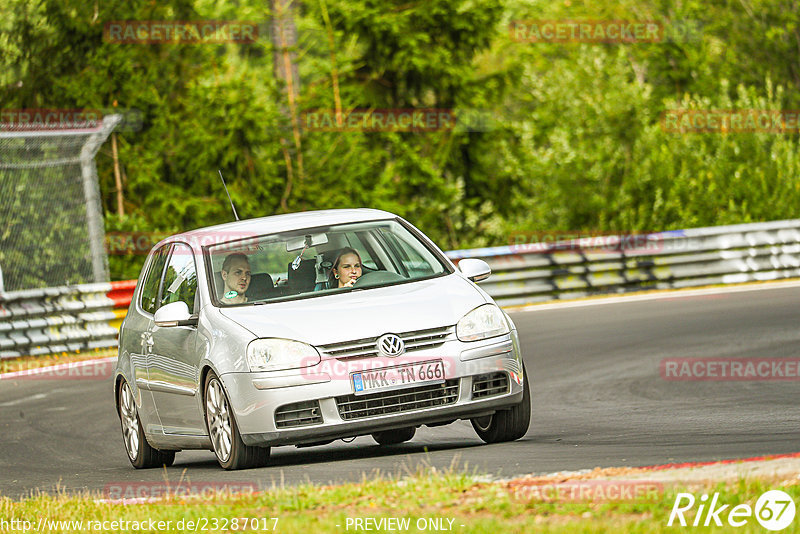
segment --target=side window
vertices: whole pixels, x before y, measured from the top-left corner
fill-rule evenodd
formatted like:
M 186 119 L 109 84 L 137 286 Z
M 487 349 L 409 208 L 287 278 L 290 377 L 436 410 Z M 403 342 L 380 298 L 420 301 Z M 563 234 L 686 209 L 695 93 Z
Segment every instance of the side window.
M 193 252 L 189 246 L 177 242 L 173 247 L 165 273 L 163 289 L 161 295 L 161 306 L 178 301 L 185 301 L 191 313 L 194 309 L 194 302 L 197 289 L 197 276 Z
M 155 252 L 151 262 L 150 267 L 145 279 L 142 291 L 140 304 L 142 309 L 146 312 L 153 314 L 159 306 L 157 301 L 160 283 L 164 266 L 166 262 L 169 245 L 165 245 Z

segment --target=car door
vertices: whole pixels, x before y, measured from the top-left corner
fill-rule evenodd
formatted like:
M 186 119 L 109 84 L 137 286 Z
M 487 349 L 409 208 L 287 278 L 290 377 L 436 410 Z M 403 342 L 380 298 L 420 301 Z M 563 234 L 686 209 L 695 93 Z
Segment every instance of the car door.
M 136 301 L 132 306 L 124 322 L 124 338 L 122 342 L 123 349 L 128 351 L 130 356 L 132 375 L 132 381 L 142 390 L 140 414 L 147 433 L 160 432 L 159 426 L 160 422 L 154 409 L 154 400 L 149 385 L 148 359 L 152 346 L 152 336 L 153 314 L 157 308 L 159 293 L 164 270 L 168 256 L 170 245 L 164 245 L 152 254 L 146 274 Z
M 157 411 L 165 432 L 169 434 L 206 435 L 201 409 L 201 395 L 199 380 L 199 365 L 201 358 L 196 349 L 197 341 L 197 326 L 160 327 L 152 323 L 150 330 L 152 345 L 148 359 L 149 383 L 155 402 Z M 182 300 L 193 313 L 197 313 L 195 301 L 197 289 L 197 269 L 193 250 L 185 243 L 173 243 L 165 269 L 160 291 L 158 307 Z

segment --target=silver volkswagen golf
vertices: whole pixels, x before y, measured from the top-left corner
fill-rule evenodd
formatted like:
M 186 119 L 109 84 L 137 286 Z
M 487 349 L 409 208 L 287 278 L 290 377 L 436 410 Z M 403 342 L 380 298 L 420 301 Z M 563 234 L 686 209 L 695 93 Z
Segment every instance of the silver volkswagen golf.
M 137 468 L 171 465 L 178 450 L 212 449 L 223 469 L 239 469 L 266 465 L 272 445 L 322 445 L 341 438 L 369 435 L 380 445 L 391 445 L 411 440 L 420 425 L 437 426 L 468 418 L 481 439 L 489 443 L 519 439 L 527 432 L 530 418 L 530 392 L 516 330 L 510 318 L 474 283 L 490 276 L 490 266 L 478 259 L 463 259 L 456 268 L 432 241 L 404 219 L 382 210 L 358 209 L 318 211 L 274 216 L 221 225 L 175 235 L 156 244 L 146 260 L 120 334 L 119 356 L 114 376 L 115 399 L 129 461 Z

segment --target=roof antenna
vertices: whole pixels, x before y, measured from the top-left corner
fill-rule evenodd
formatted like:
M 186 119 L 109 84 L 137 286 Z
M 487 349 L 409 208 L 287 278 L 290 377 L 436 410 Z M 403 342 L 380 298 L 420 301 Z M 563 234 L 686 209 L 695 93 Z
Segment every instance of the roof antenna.
M 221 179 L 227 195 L 229 199 L 233 212 L 236 221 L 240 220 L 236 211 L 235 207 L 233 203 L 230 195 L 227 188 L 225 181 L 221 172 L 221 170 L 218 170 Z

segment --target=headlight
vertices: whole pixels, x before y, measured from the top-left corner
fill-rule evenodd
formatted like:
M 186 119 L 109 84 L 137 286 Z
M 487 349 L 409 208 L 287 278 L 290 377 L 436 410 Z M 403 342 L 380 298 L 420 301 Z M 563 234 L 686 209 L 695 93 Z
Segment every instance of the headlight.
M 310 345 L 301 342 L 285 339 L 272 338 L 274 339 L 258 339 L 251 342 L 247 349 L 247 359 L 251 372 L 281 370 L 309 367 L 320 363 L 321 359 L 316 349 Z
M 458 323 L 456 327 L 456 333 L 459 340 L 464 341 L 475 341 L 509 333 L 510 329 L 502 311 L 495 304 L 487 304 L 478 307 L 465 315 Z

